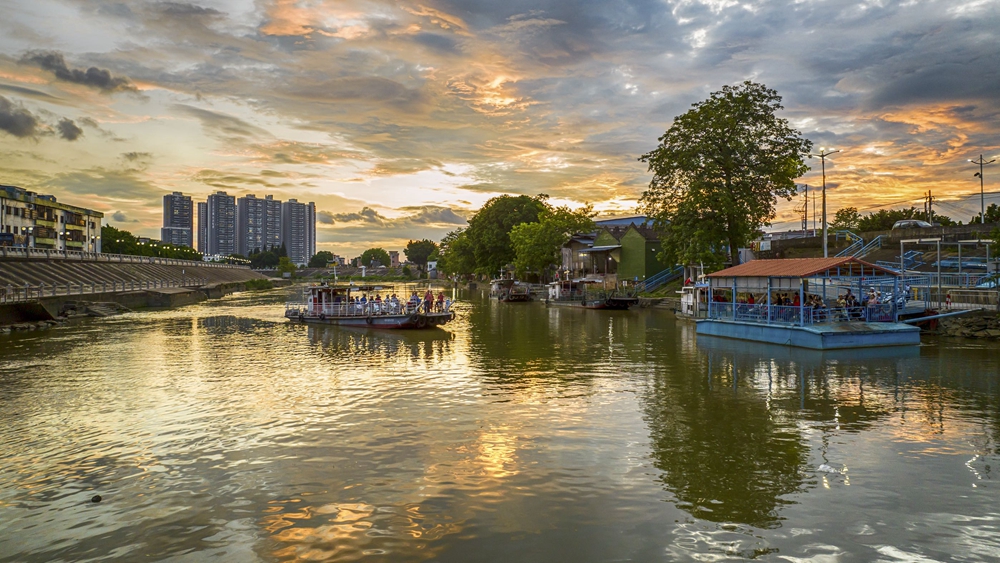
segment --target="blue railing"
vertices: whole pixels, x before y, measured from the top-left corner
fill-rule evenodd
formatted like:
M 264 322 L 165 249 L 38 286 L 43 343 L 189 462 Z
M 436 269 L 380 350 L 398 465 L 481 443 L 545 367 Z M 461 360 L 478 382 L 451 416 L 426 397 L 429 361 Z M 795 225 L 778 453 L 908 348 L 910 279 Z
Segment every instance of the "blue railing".
M 859 238 L 850 245 L 836 255 L 836 257 L 841 257 L 854 256 L 856 252 L 860 251 L 864 246 L 864 241 Z
M 638 289 L 647 292 L 652 291 L 665 284 L 677 279 L 682 275 L 684 270 L 683 266 L 678 265 L 664 270 L 647 278 L 644 282 L 640 283 Z
M 852 255 L 857 258 L 862 258 L 877 249 L 880 249 L 882 245 L 882 237 L 883 236 L 879 235 L 861 248 L 856 254 Z
M 792 325 L 808 325 L 841 322 L 896 322 L 896 306 L 892 303 L 882 303 L 852 307 L 809 307 L 754 304 L 709 302 L 708 319 L 731 320 L 763 324 Z

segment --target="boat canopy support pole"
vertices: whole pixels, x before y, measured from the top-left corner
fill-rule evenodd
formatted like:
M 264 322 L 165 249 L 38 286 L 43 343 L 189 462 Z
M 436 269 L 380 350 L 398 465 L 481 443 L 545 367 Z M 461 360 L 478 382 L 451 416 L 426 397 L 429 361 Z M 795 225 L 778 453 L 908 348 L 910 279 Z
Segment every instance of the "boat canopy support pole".
M 768 276 L 767 281 L 767 323 L 771 325 L 772 303 L 771 298 L 772 284 L 772 278 Z

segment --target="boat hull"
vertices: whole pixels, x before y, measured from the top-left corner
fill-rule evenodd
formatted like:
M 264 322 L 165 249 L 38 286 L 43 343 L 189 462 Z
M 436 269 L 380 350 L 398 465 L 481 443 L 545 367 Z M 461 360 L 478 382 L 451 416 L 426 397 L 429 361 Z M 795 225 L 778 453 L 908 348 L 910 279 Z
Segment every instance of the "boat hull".
M 349 316 L 334 316 L 297 314 L 292 311 L 285 315 L 290 321 L 311 324 L 333 325 L 387 329 L 399 329 L 412 330 L 434 328 L 446 324 L 454 319 L 454 313 L 419 313 L 392 315 Z
M 546 301 L 547 305 L 554 306 L 559 306 L 572 307 L 596 310 L 627 310 L 638 302 L 638 298 L 610 298 L 608 299 L 586 300 L 555 300 L 551 299 Z

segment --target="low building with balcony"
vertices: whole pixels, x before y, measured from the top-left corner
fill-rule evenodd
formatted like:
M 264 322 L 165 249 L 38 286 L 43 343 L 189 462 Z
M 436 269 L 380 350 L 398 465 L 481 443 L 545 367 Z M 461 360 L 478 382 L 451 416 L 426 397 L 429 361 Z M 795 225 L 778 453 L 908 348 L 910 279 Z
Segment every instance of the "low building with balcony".
M 19 187 L 0 185 L 0 245 L 66 251 L 101 252 L 101 227 L 103 213 L 59 202 L 52 195 L 42 195 Z

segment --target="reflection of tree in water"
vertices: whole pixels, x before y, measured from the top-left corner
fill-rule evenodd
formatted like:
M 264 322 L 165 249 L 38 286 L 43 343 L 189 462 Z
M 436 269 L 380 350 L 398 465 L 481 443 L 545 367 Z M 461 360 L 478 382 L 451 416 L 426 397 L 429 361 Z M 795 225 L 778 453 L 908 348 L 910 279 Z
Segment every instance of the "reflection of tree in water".
M 806 462 L 807 447 L 793 424 L 783 423 L 768 406 L 766 399 L 752 388 L 753 378 L 741 374 L 734 379 L 734 365 L 712 365 L 711 378 L 698 367 L 687 365 L 656 377 L 645 400 L 645 413 L 650 428 L 655 466 L 663 471 L 662 479 L 667 489 L 677 497 L 677 506 L 697 517 L 714 522 L 741 523 L 763 528 L 776 527 L 780 519 L 776 509 L 785 502 L 782 498 L 802 488 L 801 469 Z
M 450 332 L 438 329 L 413 331 L 409 330 L 384 330 L 330 326 L 308 325 L 309 340 L 315 345 L 319 345 L 324 352 L 338 361 L 369 363 L 373 362 L 377 364 L 393 361 L 412 360 L 439 360 L 449 354 L 453 336 Z
M 503 377 L 514 375 L 585 377 L 604 366 L 642 361 L 652 323 L 667 323 L 665 316 L 656 317 L 632 311 L 594 311 L 563 307 L 546 307 L 540 303 L 500 303 L 496 301 L 477 300 L 472 302 L 467 314 L 469 326 L 470 359 L 487 374 Z

